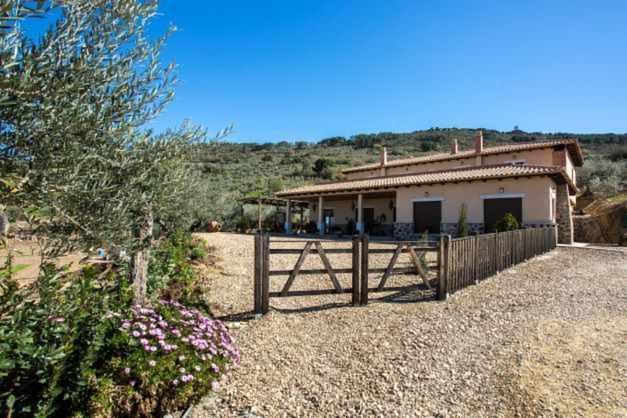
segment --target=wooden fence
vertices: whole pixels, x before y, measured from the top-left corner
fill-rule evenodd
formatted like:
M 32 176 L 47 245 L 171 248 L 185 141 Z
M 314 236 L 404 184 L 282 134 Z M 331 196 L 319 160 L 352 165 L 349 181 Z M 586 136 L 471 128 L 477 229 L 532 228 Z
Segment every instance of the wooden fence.
M 443 260 L 439 283 L 438 296 L 440 300 L 446 299 L 447 295 L 465 287 L 474 284 L 514 265 L 533 257 L 550 251 L 556 247 L 557 240 L 555 227 L 544 227 L 489 234 L 453 239 L 448 236 L 444 236 L 440 243 L 441 256 Z
M 254 293 L 254 314 L 268 313 L 270 297 L 282 297 L 352 293 L 351 302 L 353 306 L 366 306 L 370 292 L 401 290 L 386 286 L 387 279 L 394 274 L 414 274 L 421 279 L 427 289 L 434 290 L 439 300 L 445 300 L 449 294 L 494 275 L 500 271 L 540 254 L 548 252 L 556 247 L 556 229 L 552 227 L 519 230 L 453 239 L 445 234 L 436 245 L 431 246 L 416 241 L 376 241 L 377 247 L 372 249 L 367 235 L 356 236 L 349 240 L 281 240 L 271 241 L 269 234 L 256 234 L 255 239 Z M 329 275 L 330 289 L 290 290 L 298 275 L 323 274 Z M 293 254 L 299 256 L 294 266 L 290 269 L 270 270 L 271 254 Z M 437 252 L 437 263 L 431 268 L 436 271 L 437 279 L 433 284 L 419 258 L 427 252 Z M 351 254 L 351 268 L 334 268 L 327 254 Z M 369 259 L 371 254 L 392 254 L 387 267 L 383 268 L 370 266 Z M 305 259 L 311 255 L 319 255 L 324 269 L 302 269 Z M 270 276 L 288 276 L 281 290 L 270 291 Z M 396 267 L 399 256 L 404 253 L 409 253 L 412 267 Z M 337 274 L 351 274 L 351 287 L 341 287 Z M 273 245 L 300 243 L 302 248 L 278 248 Z M 371 275 L 382 273 L 376 286 L 370 287 Z M 327 243 L 334 243 L 334 248 L 328 248 Z

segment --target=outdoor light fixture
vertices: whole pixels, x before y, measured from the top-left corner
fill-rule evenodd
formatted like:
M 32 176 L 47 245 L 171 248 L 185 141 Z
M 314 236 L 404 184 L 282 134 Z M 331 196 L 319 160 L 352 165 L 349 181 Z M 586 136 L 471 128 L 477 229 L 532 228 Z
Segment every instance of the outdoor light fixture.
M 502 187 L 500 188 L 499 189 L 499 193 L 504 193 L 504 188 Z
M 425 197 L 429 197 L 430 195 L 430 194 L 427 190 L 424 194 Z

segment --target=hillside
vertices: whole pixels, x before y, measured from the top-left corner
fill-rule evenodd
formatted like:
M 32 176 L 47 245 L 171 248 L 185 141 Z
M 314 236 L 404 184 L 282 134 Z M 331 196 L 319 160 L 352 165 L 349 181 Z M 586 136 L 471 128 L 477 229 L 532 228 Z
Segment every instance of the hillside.
M 268 195 L 285 187 L 311 182 L 340 179 L 342 168 L 374 162 L 378 159 L 378 148 L 385 144 L 391 159 L 448 151 L 451 139 L 458 139 L 461 149 L 472 148 L 475 129 L 433 128 L 428 130 L 403 133 L 358 134 L 349 138 L 341 137 L 326 138 L 318 142 L 237 143 L 227 142 L 200 146 L 195 163 L 202 174 L 207 180 L 203 194 L 203 218 L 218 219 L 229 223 L 240 217 L 236 200 L 241 197 L 253 195 Z M 588 163 L 581 171 L 580 178 L 584 184 L 596 176 L 602 180 L 611 176 L 615 182 L 625 181 L 624 162 L 627 156 L 627 134 L 609 134 L 529 133 L 518 130 L 507 132 L 483 129 L 486 146 L 564 138 L 578 138 Z

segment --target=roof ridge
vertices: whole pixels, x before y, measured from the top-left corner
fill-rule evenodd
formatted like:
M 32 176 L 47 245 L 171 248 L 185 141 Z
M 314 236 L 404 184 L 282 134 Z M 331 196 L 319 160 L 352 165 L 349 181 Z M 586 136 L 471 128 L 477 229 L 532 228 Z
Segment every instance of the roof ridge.
M 384 166 L 380 163 L 374 163 L 364 164 L 360 166 L 345 168 L 341 173 L 347 173 L 368 170 L 377 168 L 392 167 L 406 165 L 410 165 L 414 163 L 442 160 L 452 160 L 462 158 L 466 158 L 473 155 L 488 155 L 501 148 L 509 148 L 502 152 L 508 152 L 519 147 L 532 146 L 536 146 L 541 147 L 555 144 L 559 145 L 564 144 L 578 143 L 577 139 L 569 138 L 563 138 L 561 139 L 551 139 L 539 141 L 535 141 L 498 145 L 484 148 L 482 152 L 478 153 L 473 149 L 460 151 L 456 154 L 444 153 L 429 154 L 417 157 L 409 157 L 390 160 Z

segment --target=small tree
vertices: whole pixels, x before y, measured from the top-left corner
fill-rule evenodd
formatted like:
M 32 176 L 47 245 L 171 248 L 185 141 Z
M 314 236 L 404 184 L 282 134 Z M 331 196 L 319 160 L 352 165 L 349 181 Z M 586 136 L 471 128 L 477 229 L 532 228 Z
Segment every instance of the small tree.
M 469 227 L 467 223 L 467 211 L 466 204 L 463 203 L 460 207 L 458 220 L 457 227 L 457 237 L 467 237 L 469 234 Z
M 327 174 L 329 170 L 333 164 L 332 160 L 331 160 L 327 158 L 320 158 L 320 159 L 315 160 L 313 169 L 317 177 L 322 177 L 326 172 Z
M 497 232 L 503 232 L 516 230 L 521 228 L 518 221 L 514 215 L 510 213 L 506 213 L 504 216 L 495 226 Z
M 0 73 L 0 179 L 17 178 L 18 191 L 11 196 L 14 204 L 37 214 L 36 233 L 46 237 L 47 255 L 54 256 L 77 248 L 85 251 L 98 246 L 113 248 L 113 254 L 130 254 L 137 303 L 144 301 L 147 266 L 155 222 L 172 229 L 188 218 L 180 210 L 190 206 L 184 203 L 192 196 L 193 172 L 188 163 L 192 144 L 205 137 L 203 131 L 188 126 L 156 136 L 141 128 L 162 110 L 173 98 L 174 65 L 163 66 L 160 62 L 160 51 L 166 36 L 153 42 L 149 39 L 148 26 L 158 9 L 158 0 L 80 0 L 31 2 L 15 0 L 11 4 L 17 11 L 32 3 L 43 4 L 42 9 L 57 8 L 59 17 L 39 41 L 32 40 L 20 25 L 4 25 L 0 35 L 0 55 L 3 64 Z M 6 56 L 12 57 L 11 66 L 3 65 Z

